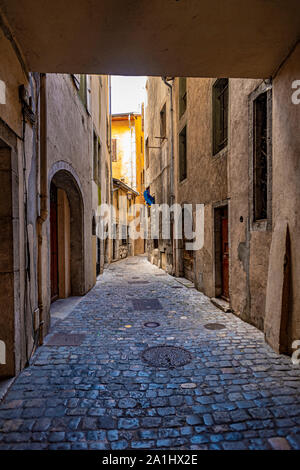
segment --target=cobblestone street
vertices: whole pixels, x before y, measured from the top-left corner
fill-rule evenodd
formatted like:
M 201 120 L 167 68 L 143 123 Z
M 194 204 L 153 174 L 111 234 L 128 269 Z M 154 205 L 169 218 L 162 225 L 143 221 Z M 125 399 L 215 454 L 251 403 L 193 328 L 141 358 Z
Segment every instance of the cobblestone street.
M 290 358 L 276 355 L 265 343 L 263 333 L 229 313 L 224 313 L 212 305 L 209 299 L 193 288 L 186 287 L 141 257 L 134 257 L 110 265 L 96 285 L 75 307 L 65 319 L 56 322 L 44 345 L 37 350 L 30 366 L 19 375 L 0 406 L 0 449 L 261 449 L 284 448 L 300 449 L 300 366 L 293 365 Z M 169 366 L 159 367 L 149 364 L 142 356 L 143 351 L 149 347 L 163 345 L 179 346 L 191 353 L 190 362 L 178 367 Z M 83 335 L 72 339 L 80 345 L 54 346 L 56 333 Z M 208 322 L 224 325 L 224 329 L 206 329 Z M 149 302 L 136 302 L 143 299 Z

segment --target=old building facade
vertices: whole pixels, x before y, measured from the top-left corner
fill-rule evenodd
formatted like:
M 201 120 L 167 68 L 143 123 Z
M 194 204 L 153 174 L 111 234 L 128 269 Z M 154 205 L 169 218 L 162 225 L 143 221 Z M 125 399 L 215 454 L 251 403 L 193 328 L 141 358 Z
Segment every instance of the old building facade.
M 137 254 L 136 251 L 135 240 L 131 237 L 130 230 L 130 224 L 133 218 L 132 211 L 137 199 L 138 193 L 133 189 L 127 185 L 123 181 L 113 177 L 113 207 L 112 232 L 112 236 L 111 240 L 112 246 L 112 261 L 116 261 Z
M 147 84 L 148 102 L 145 113 L 146 171 L 146 184 L 157 203 L 193 204 L 193 230 L 195 230 L 195 204 L 204 204 L 204 245 L 200 250 L 190 251 L 185 249 L 185 240 L 148 240 L 148 259 L 178 276 L 184 276 L 195 283 L 195 287 L 210 297 L 225 299 L 236 314 L 265 332 L 266 339 L 276 351 L 291 353 L 293 341 L 299 337 L 298 293 L 298 228 L 295 205 L 297 192 L 294 186 L 295 157 L 299 148 L 299 105 L 294 104 L 292 98 L 292 84 L 297 78 L 296 62 L 299 58 L 300 50 L 298 45 L 273 78 L 264 80 L 254 79 L 178 78 L 167 80 L 168 87 L 160 77 L 149 77 Z M 170 191 L 173 186 L 175 191 L 173 200 Z
M 144 107 L 142 106 L 142 113 L 130 113 L 116 114 L 112 115 L 112 172 L 113 178 L 125 184 L 120 195 L 126 190 L 128 194 L 134 196 L 134 201 L 136 205 L 135 210 L 133 204 L 130 205 L 131 210 L 136 212 L 128 215 L 130 219 L 139 218 L 142 223 L 138 223 L 136 229 L 141 235 L 130 242 L 131 247 L 129 253 L 137 255 L 145 252 L 145 241 L 143 233 L 143 221 L 145 214 L 145 203 L 143 195 L 145 188 L 144 179 L 145 181 L 144 160 Z M 120 188 L 123 186 L 118 182 Z M 130 188 L 130 190 L 126 189 L 126 186 Z M 113 204 L 116 206 L 115 199 Z
M 171 168 L 174 157 L 173 132 L 174 124 L 171 118 L 171 108 L 173 108 L 173 100 L 171 96 L 171 89 L 164 83 L 162 79 L 155 77 L 150 77 L 146 84 L 146 88 L 148 97 L 145 112 L 145 187 L 149 190 L 151 195 L 155 200 L 156 205 L 165 203 L 171 206 L 175 200 L 174 197 L 174 172 Z M 148 235 L 147 246 L 148 260 L 165 269 L 170 273 L 175 274 L 175 253 L 173 253 L 173 242 L 172 238 L 164 240 L 163 238 L 152 238 Z M 148 206 L 148 230 L 150 235 L 151 216 L 150 218 L 151 209 Z
M 298 40 L 298 4 L 292 1 L 290 8 L 257 2 L 253 8 L 253 22 L 248 24 L 247 15 L 241 20 L 239 8 L 233 6 L 226 13 L 230 19 L 224 26 L 223 10 L 213 1 L 216 15 L 210 15 L 211 1 L 205 4 L 206 15 L 197 15 L 203 22 L 187 31 L 182 16 L 195 25 L 184 5 L 176 5 L 175 25 L 169 39 L 169 9 L 156 6 L 161 14 L 150 16 L 156 32 L 155 60 L 149 61 L 153 47 L 151 28 L 136 31 L 148 53 L 140 54 L 140 42 L 132 39 L 132 30 L 129 26 L 125 38 L 134 59 L 123 64 L 118 56 L 99 48 L 97 56 L 89 44 L 105 45 L 107 40 L 100 40 L 99 18 L 79 5 L 73 7 L 79 15 L 70 18 L 67 14 L 70 2 L 60 3 L 61 18 L 66 22 L 57 22 L 53 5 L 34 5 L 40 12 L 33 17 L 29 5 L 23 8 L 15 1 L 1 1 L 0 55 L 1 60 L 0 97 L 0 347 L 5 349 L 5 361 L 0 366 L 0 377 L 8 377 L 17 373 L 28 363 L 33 352 L 49 330 L 51 301 L 57 298 L 85 294 L 94 284 L 97 276 L 112 257 L 111 241 L 97 239 L 97 208 L 102 204 L 112 202 L 111 137 L 109 110 L 109 80 L 105 75 L 97 76 L 88 74 L 114 70 L 119 73 L 174 73 L 183 77 L 173 79 L 149 78 L 145 144 L 146 175 L 129 183 L 134 187 L 148 188 L 157 203 L 204 204 L 205 239 L 203 248 L 196 251 L 186 250 L 184 242 L 170 237 L 147 241 L 149 259 L 176 276 L 185 276 L 210 297 L 221 296 L 228 300 L 233 311 L 265 332 L 266 339 L 276 351 L 290 352 L 292 341 L 300 338 L 300 322 L 299 193 L 300 104 L 296 89 L 299 85 L 300 46 Z M 211 42 L 207 50 L 201 46 L 210 27 L 229 40 Z M 182 34 L 190 32 L 188 52 L 179 65 L 176 44 L 182 47 Z M 79 55 L 73 45 L 73 37 L 77 26 L 86 42 Z M 193 75 L 218 76 L 223 78 L 183 78 L 184 73 Z M 161 50 L 162 34 L 171 46 Z M 240 48 L 240 38 L 245 38 L 245 48 Z M 80 26 L 74 17 L 81 17 Z M 85 74 L 74 75 L 79 69 Z M 268 21 L 271 11 L 273 22 Z
M 109 203 L 111 196 L 109 89 L 108 76 L 29 73 L 17 45 L 3 24 L 0 34 L 1 51 L 0 158 L 1 199 L 0 216 L 1 221 L 0 250 L 0 340 L 5 349 L 5 363 L 0 365 L 0 378 L 9 377 L 18 373 L 28 362 L 35 348 L 42 342 L 50 327 L 50 305 L 52 301 L 72 295 L 82 295 L 89 291 L 96 281 L 96 274 L 103 270 L 104 260 L 109 261 L 111 256 L 109 242 L 106 247 L 96 240 L 97 207 L 102 203 Z

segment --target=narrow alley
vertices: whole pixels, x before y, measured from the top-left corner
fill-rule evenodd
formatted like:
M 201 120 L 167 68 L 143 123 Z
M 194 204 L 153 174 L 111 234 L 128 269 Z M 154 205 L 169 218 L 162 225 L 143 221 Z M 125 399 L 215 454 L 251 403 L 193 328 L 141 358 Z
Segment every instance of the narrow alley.
M 300 47 L 300 0 L 198 0 L 80 1 L 0 0 L 0 450 L 100 450 L 105 452 L 47 452 L 50 456 L 92 456 L 97 459 L 122 455 L 180 455 L 202 457 L 202 450 L 300 450 Z
M 97 282 L 95 287 L 82 299 L 66 317 L 55 322 L 43 346 L 38 349 L 29 366 L 20 373 L 0 406 L 0 449 L 255 449 L 300 449 L 300 397 L 298 392 L 300 383 L 300 368 L 293 365 L 290 357 L 278 355 L 265 343 L 263 333 L 230 313 L 224 313 L 213 305 L 207 297 L 189 285 L 185 285 L 149 262 L 144 256 L 135 256 L 111 264 Z M 150 348 L 160 347 L 159 355 Z

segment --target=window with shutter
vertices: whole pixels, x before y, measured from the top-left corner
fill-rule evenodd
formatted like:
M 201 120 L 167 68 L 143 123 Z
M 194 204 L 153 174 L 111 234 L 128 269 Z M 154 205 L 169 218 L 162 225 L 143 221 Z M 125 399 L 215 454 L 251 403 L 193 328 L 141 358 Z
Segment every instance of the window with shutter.
M 213 155 L 215 155 L 227 146 L 228 136 L 228 78 L 221 78 L 216 81 L 213 86 L 212 97 L 213 101 L 212 105 L 213 121 Z
M 185 113 L 187 105 L 187 92 L 186 79 L 185 77 L 181 77 L 180 79 L 179 77 L 179 119 Z
M 186 129 L 186 125 L 182 130 L 179 135 L 179 180 L 180 182 L 186 179 L 187 177 L 187 152 Z
M 272 230 L 272 87 L 271 83 L 263 82 L 249 95 L 249 174 L 251 183 L 249 187 L 249 197 L 251 216 L 251 230 Z
M 93 134 L 93 179 L 98 185 L 98 138 L 95 132 Z
M 145 159 L 146 169 L 150 168 L 149 167 L 149 141 L 147 136 L 145 143 Z
M 253 104 L 254 108 L 254 129 L 253 136 L 254 134 L 253 157 L 253 186 L 254 184 L 253 194 L 254 220 L 267 219 L 267 205 L 268 183 L 267 173 L 268 173 L 267 124 L 267 91 L 257 97 Z
M 113 162 L 117 162 L 117 139 L 112 139 L 112 160 Z
M 89 114 L 91 113 L 91 77 L 90 75 L 86 75 L 86 107 Z

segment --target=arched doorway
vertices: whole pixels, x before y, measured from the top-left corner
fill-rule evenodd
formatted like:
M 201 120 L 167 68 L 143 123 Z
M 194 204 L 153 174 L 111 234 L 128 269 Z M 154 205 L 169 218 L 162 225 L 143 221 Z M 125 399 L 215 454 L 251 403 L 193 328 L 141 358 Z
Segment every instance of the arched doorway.
M 58 298 L 65 298 L 71 295 L 75 296 L 84 294 L 84 260 L 83 201 L 80 188 L 75 178 L 69 171 L 63 169 L 56 172 L 51 180 L 50 189 L 50 264 L 51 298 L 52 302 Z

